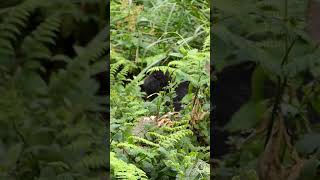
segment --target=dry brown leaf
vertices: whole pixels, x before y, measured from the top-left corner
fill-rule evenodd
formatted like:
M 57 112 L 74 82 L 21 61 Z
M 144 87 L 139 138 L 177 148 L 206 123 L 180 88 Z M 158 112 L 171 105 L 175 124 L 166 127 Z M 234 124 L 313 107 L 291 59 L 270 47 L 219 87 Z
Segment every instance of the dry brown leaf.
M 170 119 L 166 118 L 161 119 L 159 122 L 158 120 L 157 126 L 160 127 L 165 126 L 172 127 L 173 123 Z
M 295 165 L 294 165 L 290 168 L 286 170 L 285 174 L 286 180 L 298 180 L 300 176 L 301 171 L 305 164 L 306 160 L 302 159 L 301 159 L 297 161 L 296 161 Z
M 259 180 L 269 180 L 273 179 L 278 180 L 297 180 L 304 165 L 305 160 L 299 158 L 298 154 L 290 142 L 290 138 L 287 133 L 283 118 L 279 115 L 275 120 L 274 125 L 272 131 L 271 136 L 266 147 L 259 160 L 258 167 Z M 282 164 L 280 158 L 281 154 L 281 147 L 286 144 L 290 151 L 295 162 L 291 167 L 285 168 Z
M 192 124 L 194 124 L 198 123 L 198 121 L 202 120 L 205 115 L 206 112 L 201 111 L 202 104 L 200 100 L 198 99 L 196 99 L 194 103 L 194 106 L 191 113 L 191 120 Z
M 282 128 L 282 124 L 283 124 L 280 119 L 276 119 L 271 133 L 271 136 L 265 150 L 259 160 L 258 167 L 259 180 L 272 180 L 270 179 L 278 180 L 285 180 L 283 176 L 283 168 L 281 164 L 280 157 L 280 150 L 281 146 L 283 143 Z
M 158 121 L 164 118 L 168 118 L 171 119 L 176 118 L 181 114 L 178 112 L 169 112 L 165 114 L 159 118 L 158 117 Z

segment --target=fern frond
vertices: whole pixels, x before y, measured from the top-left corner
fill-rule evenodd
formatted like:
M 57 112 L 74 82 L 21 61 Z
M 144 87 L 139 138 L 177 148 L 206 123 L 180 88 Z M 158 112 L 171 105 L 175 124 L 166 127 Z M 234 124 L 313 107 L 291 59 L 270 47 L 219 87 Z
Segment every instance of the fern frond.
M 134 62 L 131 61 L 126 59 L 121 55 L 114 51 L 111 51 L 111 55 L 113 60 L 115 60 L 115 63 L 112 63 L 110 66 L 110 79 L 112 83 L 116 82 L 120 82 L 126 80 L 126 76 L 129 75 L 127 74 L 137 67 Z
M 164 135 L 162 135 L 158 133 L 152 132 L 148 132 L 147 134 L 156 138 L 158 142 L 159 141 L 162 141 L 167 139 L 170 138 Z
M 190 130 L 181 130 L 169 135 L 169 138 L 165 140 L 160 142 L 160 146 L 167 147 L 165 148 L 173 147 L 183 138 L 187 136 L 191 135 L 194 133 Z
M 145 172 L 140 169 L 134 165 L 133 164 L 129 164 L 115 157 L 115 153 L 111 151 L 110 155 L 111 171 L 114 173 L 110 173 L 114 175 L 114 177 L 112 178 L 121 179 L 143 180 L 147 180 L 148 178 Z
M 146 72 L 148 73 L 157 72 L 155 71 L 160 71 L 164 73 L 165 73 L 169 72 L 170 74 L 175 75 L 175 70 L 177 69 L 167 66 L 156 66 L 151 68 Z
M 122 149 L 126 148 L 124 149 L 129 149 L 133 151 L 131 152 L 133 152 L 138 155 L 138 154 L 141 155 L 141 154 L 151 158 L 154 157 L 154 153 L 150 152 L 150 150 L 146 148 L 133 144 L 131 144 L 124 142 L 126 143 L 121 143 L 117 144 L 117 147 Z
M 31 15 L 31 14 L 37 6 L 37 4 L 31 5 L 28 3 L 24 3 L 11 9 L 7 16 L 9 16 L 1 23 L 0 28 L 0 52 L 10 55 L 15 55 L 14 48 L 13 48 L 18 38 L 21 34 L 21 30 L 25 28 L 28 24 L 28 20 Z
M 32 35 L 34 39 L 44 44 L 48 44 L 55 45 L 55 39 L 57 35 L 57 32 L 59 32 L 61 23 L 61 19 L 59 16 L 55 15 L 54 16 L 47 18 L 43 23 L 38 26 L 36 30 L 32 32 Z
M 164 130 L 168 132 L 175 132 L 190 128 L 190 125 L 189 124 L 185 124 L 183 125 L 174 127 L 170 127 L 164 126 L 163 129 Z
M 21 46 L 22 48 L 22 52 L 24 52 L 25 53 L 27 58 L 32 60 L 41 59 L 50 59 L 51 57 L 51 51 L 48 46 L 49 45 L 55 45 L 55 39 L 61 23 L 61 20 L 59 16 L 54 15 L 54 16 L 48 18 L 37 27 L 30 35 L 30 36 L 25 37 L 25 38 Z
M 146 139 L 135 136 L 130 136 L 129 139 L 136 143 L 139 143 L 151 146 L 152 147 L 160 147 L 160 145 L 152 142 L 153 141 L 150 141 Z
M 95 154 L 88 155 L 84 157 L 81 161 L 84 167 L 89 168 L 87 169 L 91 168 L 95 169 L 103 167 L 106 167 L 108 162 L 108 161 L 105 154 L 104 153 L 100 154 L 102 153 L 93 153 Z

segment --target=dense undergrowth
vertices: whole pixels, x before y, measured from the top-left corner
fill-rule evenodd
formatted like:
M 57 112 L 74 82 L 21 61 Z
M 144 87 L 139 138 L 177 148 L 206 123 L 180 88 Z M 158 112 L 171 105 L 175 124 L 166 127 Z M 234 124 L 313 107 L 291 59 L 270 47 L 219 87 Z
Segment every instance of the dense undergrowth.
M 307 4 L 313 2 L 312 7 L 316 7 L 316 1 L 289 0 L 272 0 L 268 1 L 248 0 L 241 1 L 229 0 L 219 0 L 214 2 L 214 21 L 212 25 L 214 30 L 214 63 L 218 71 L 228 66 L 245 61 L 251 61 L 257 64 L 252 80 L 251 98 L 246 104 L 242 106 L 225 128 L 238 135 L 243 131 L 251 136 L 233 136 L 230 140 L 237 148 L 218 161 L 212 175 L 219 180 L 230 179 L 255 179 L 266 180 L 275 179 L 279 180 L 296 179 L 319 179 L 319 123 L 320 103 L 319 99 L 320 55 L 320 50 L 306 30 L 310 28 L 307 19 Z M 273 85 L 271 97 L 265 95 L 267 87 L 266 80 L 271 81 Z M 235 91 L 234 97 L 238 95 Z M 312 17 L 316 19 L 320 17 Z
M 209 173 L 209 96 L 209 72 L 205 70 L 205 65 L 209 62 L 210 40 L 209 1 L 155 0 L 140 0 L 136 1 L 118 0 L 111 0 L 111 62 L 110 76 L 111 90 L 110 94 L 111 116 L 111 123 L 110 127 L 111 133 L 110 141 L 111 145 L 111 177 L 116 179 L 209 179 Z M 158 93 L 156 98 L 150 101 L 144 99 L 145 95 L 139 86 L 143 83 L 144 78 L 154 71 L 169 72 L 173 79 L 165 90 Z M 183 107 L 180 112 L 174 112 L 172 102 L 176 95 L 174 88 L 183 81 L 190 81 L 189 92 L 182 101 Z
M 96 75 L 106 70 L 106 56 L 109 45 L 107 42 L 105 1 L 92 0 L 76 1 L 62 1 L 15 0 L 2 4 L 0 11 L 0 89 L 1 96 L 0 103 L 0 179 L 13 180 L 22 179 L 26 180 L 67 179 L 97 179 L 106 178 L 106 170 L 108 162 L 106 154 L 106 135 L 105 120 L 102 116 L 102 112 L 105 112 L 106 93 L 102 91 Z M 104 78 L 102 82 L 107 82 Z
M 106 154 L 107 139 L 104 114 L 108 91 L 105 85 L 106 57 L 110 46 L 111 57 L 110 64 L 110 92 L 111 118 L 110 149 L 111 177 L 115 179 L 209 179 L 209 77 L 205 67 L 209 60 L 210 40 L 209 1 L 201 0 L 188 1 L 180 0 L 111 0 L 111 44 L 107 40 L 105 0 L 85 0 L 65 1 L 13 0 L 0 4 L 0 179 L 14 180 L 19 179 L 106 179 L 108 160 Z M 229 139 L 237 148 L 215 162 L 216 166 L 210 174 L 218 180 L 257 179 L 264 180 L 319 179 L 319 117 L 320 109 L 319 84 L 320 68 L 318 47 L 307 32 L 305 16 L 308 0 L 242 0 L 216 0 L 213 8 L 214 52 L 215 63 L 217 71 L 236 63 L 251 61 L 257 64 L 252 80 L 252 97 L 234 116 L 226 128 L 236 135 Z M 173 78 L 166 90 L 158 93 L 155 99 L 147 101 L 140 87 L 145 77 L 155 71 L 168 71 Z M 174 88 L 183 81 L 190 81 L 190 91 L 182 100 L 183 108 L 179 113 L 173 111 Z M 265 80 L 273 82 L 274 96 L 264 96 Z M 249 138 L 238 135 L 242 132 L 250 134 Z

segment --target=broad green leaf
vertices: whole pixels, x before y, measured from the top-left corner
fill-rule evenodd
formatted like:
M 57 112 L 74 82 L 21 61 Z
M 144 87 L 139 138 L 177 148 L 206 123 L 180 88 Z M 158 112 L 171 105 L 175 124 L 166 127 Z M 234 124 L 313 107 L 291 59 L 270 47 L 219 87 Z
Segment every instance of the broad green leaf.
M 319 150 L 320 144 L 320 134 L 316 133 L 309 133 L 311 134 L 307 134 L 301 137 L 299 141 L 296 144 L 297 149 L 300 153 L 307 154 L 313 153 L 317 150 Z
M 253 128 L 260 120 L 262 114 L 265 110 L 266 109 L 265 105 L 261 102 L 257 103 L 253 102 L 247 102 L 249 103 L 243 105 L 232 117 L 231 121 L 225 126 L 225 130 L 226 129 L 232 132 L 236 131 L 245 130 L 251 128 Z

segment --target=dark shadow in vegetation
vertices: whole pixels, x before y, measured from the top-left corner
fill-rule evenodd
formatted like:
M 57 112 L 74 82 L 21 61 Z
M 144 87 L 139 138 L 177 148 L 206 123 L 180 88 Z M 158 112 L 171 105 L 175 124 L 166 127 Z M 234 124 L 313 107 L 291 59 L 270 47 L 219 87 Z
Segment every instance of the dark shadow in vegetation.
M 31 179 L 107 179 L 107 172 L 109 160 L 106 150 L 107 146 L 106 125 L 109 119 L 106 107 L 109 88 L 107 82 L 108 73 L 106 59 L 109 54 L 108 30 L 106 26 L 107 9 L 105 1 L 48 1 L 26 0 L 16 1 L 1 2 L 0 27 L 0 91 L 2 95 L 0 103 L 0 179 Z

